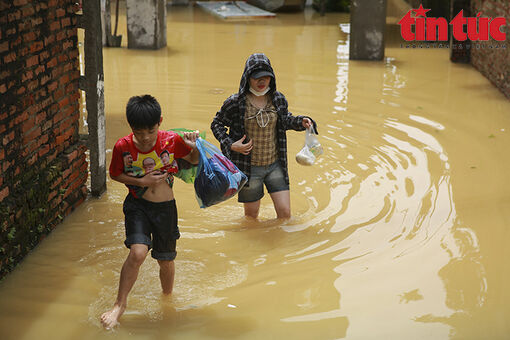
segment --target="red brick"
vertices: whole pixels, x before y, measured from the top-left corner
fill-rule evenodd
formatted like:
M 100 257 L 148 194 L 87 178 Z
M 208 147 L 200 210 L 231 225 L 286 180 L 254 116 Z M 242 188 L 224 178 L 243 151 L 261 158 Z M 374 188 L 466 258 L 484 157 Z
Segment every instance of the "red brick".
M 36 39 L 36 35 L 34 31 L 27 33 L 23 35 L 23 41 L 26 43 L 33 41 Z
M 66 13 L 64 9 L 60 8 L 59 7 L 56 11 L 56 16 L 59 18 L 65 16 Z
M 4 200 L 9 194 L 9 187 L 6 187 L 1 190 L 0 191 L 0 202 Z
M 9 69 L 1 71 L 0 72 L 0 80 L 2 80 L 10 76 L 11 76 L 11 70 L 7 70 Z
M 21 36 L 17 36 L 12 42 L 11 40 L 11 50 L 13 50 L 14 51 L 18 45 L 20 45 L 22 42 L 22 38 Z
M 43 145 L 40 149 L 38 153 L 39 157 L 41 157 L 45 155 L 49 152 L 49 146 L 50 145 L 47 144 Z
M 7 64 L 13 62 L 16 58 L 16 54 L 13 52 L 10 53 L 4 57 L 4 63 Z
M 60 86 L 64 86 L 65 84 L 69 83 L 70 79 L 69 80 L 69 76 L 68 74 L 64 74 L 59 80 L 59 84 Z
M 49 202 L 57 195 L 58 191 L 56 190 L 55 190 L 51 192 L 50 193 L 48 196 L 48 202 Z
M 63 44 L 63 50 L 66 50 L 74 47 L 74 45 L 73 41 L 69 40 L 66 40 Z
M 34 164 L 37 160 L 38 159 L 38 155 L 37 153 L 35 154 L 30 158 L 29 158 L 27 162 L 30 166 Z
M 9 168 L 11 164 L 9 161 L 4 161 L 2 165 L 2 171 L 5 173 Z
M 16 93 L 19 95 L 23 94 L 24 92 L 25 94 L 26 88 L 23 86 L 19 88 Z
M 43 49 L 44 46 L 42 41 L 35 41 L 30 47 L 30 52 L 33 53 L 37 52 Z
M 19 50 L 18 55 L 19 56 L 23 57 L 24 56 L 28 54 L 29 50 L 30 49 L 26 46 L 24 47 L 23 47 Z
M 71 19 L 69 17 L 65 17 L 67 18 L 64 18 L 61 20 L 62 28 L 66 27 L 71 25 Z
M 29 57 L 26 62 L 26 68 L 31 67 L 38 64 L 39 60 L 37 55 L 34 56 L 30 57 Z
M 32 7 L 23 7 L 22 9 L 23 15 L 24 17 L 31 16 L 34 14 L 35 14 L 35 9 Z
M 56 80 L 60 78 L 60 77 L 63 73 L 64 68 L 61 63 L 58 67 L 53 68 L 52 73 L 52 78 Z
M 47 60 L 50 56 L 48 51 L 47 50 L 43 50 L 45 51 L 42 51 L 39 55 L 40 62 L 42 63 Z M 41 43 L 42 45 L 42 42 Z
M 27 20 L 18 23 L 18 28 L 20 32 L 24 31 L 28 31 L 32 29 L 32 21 Z
M 0 43 L 0 53 L 1 53 L 5 52 L 9 50 L 9 43 L 10 42 L 6 41 L 2 43 Z
M 9 13 L 7 16 L 8 20 L 8 22 L 10 22 L 18 20 L 21 18 L 21 11 L 17 10 L 17 11 Z
M 55 21 L 51 23 L 49 27 L 51 31 L 59 30 L 61 28 L 60 23 L 59 21 Z
M 24 135 L 23 139 L 23 143 L 25 146 L 29 142 L 36 139 L 36 138 L 40 137 L 41 133 L 41 128 L 39 127 L 37 127 L 25 134 Z
M 7 37 L 8 36 L 16 34 L 17 31 L 16 28 L 10 28 L 5 31 Z
M 31 117 L 31 118 L 25 121 L 22 126 L 22 131 L 24 135 L 27 131 L 28 131 L 32 129 L 35 125 L 36 120 L 35 117 Z
M 27 111 L 25 111 L 20 114 L 13 120 L 15 125 L 16 125 L 28 119 L 28 115 L 29 116 Z
M 75 27 L 70 27 L 72 28 L 68 28 L 67 33 L 67 37 L 69 38 L 76 37 L 77 35 L 77 28 Z
M 60 108 L 61 109 L 69 104 L 69 97 L 65 97 L 65 98 L 58 102 L 58 104 Z
M 31 19 L 31 22 L 32 26 L 36 26 L 42 24 L 43 22 L 43 21 L 42 17 L 37 17 L 39 18 L 35 18 Z
M 65 93 L 64 94 L 64 90 L 63 88 L 59 88 L 54 92 L 53 97 L 55 101 L 57 101 L 64 97 Z
M 53 92 L 57 87 L 58 85 L 56 81 L 51 82 L 49 85 L 48 83 L 48 88 L 49 92 Z
M 33 71 L 30 70 L 26 72 L 22 75 L 22 82 L 24 82 L 33 78 Z
M 7 90 L 7 88 L 5 84 L 0 84 L 0 93 L 5 93 Z
M 64 31 L 60 31 L 57 33 L 56 40 L 59 41 L 60 41 L 66 38 L 66 33 Z
M 28 2 L 28 0 L 14 0 L 13 4 L 16 6 L 23 6 L 27 4 Z
M 48 46 L 55 42 L 55 35 L 51 35 L 49 36 L 44 38 L 44 45 L 47 46 Z
M 45 69 L 44 65 L 39 65 L 35 70 L 35 75 L 37 76 L 41 73 L 45 71 Z
M 55 57 L 53 58 L 46 64 L 47 68 L 52 68 L 56 66 L 57 64 L 57 58 Z
M 68 53 L 69 58 L 72 59 L 77 58 L 79 54 L 79 53 L 78 49 L 74 49 Z
M 14 135 L 14 131 L 11 131 L 10 133 L 4 136 L 3 140 L 3 144 L 4 146 L 11 142 L 14 138 L 15 134 Z
M 34 80 L 28 83 L 28 87 L 27 85 L 29 91 L 33 92 L 39 85 L 39 80 L 37 79 Z
M 40 84 L 43 85 L 44 85 L 52 78 L 48 75 L 44 75 L 41 77 Z

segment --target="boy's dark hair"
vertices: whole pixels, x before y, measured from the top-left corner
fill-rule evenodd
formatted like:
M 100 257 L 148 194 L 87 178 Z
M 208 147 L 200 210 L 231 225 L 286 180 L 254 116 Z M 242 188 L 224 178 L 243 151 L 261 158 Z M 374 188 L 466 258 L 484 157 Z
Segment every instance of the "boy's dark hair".
M 141 96 L 134 96 L 130 98 L 126 106 L 126 114 L 127 120 L 132 129 L 140 129 L 151 128 L 160 122 L 161 114 L 161 108 L 158 102 L 153 96 L 149 95 L 145 95 Z

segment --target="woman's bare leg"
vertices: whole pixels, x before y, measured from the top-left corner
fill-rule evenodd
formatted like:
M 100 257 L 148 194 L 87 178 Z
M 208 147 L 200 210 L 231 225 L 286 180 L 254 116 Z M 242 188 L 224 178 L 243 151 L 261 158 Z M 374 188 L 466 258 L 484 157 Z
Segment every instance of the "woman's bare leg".
M 290 193 L 289 189 L 284 191 L 280 191 L 276 192 L 270 194 L 278 219 L 287 219 L 291 217 L 290 200 Z
M 244 208 L 245 216 L 247 217 L 256 219 L 258 217 L 260 205 L 260 200 L 253 202 L 244 203 Z

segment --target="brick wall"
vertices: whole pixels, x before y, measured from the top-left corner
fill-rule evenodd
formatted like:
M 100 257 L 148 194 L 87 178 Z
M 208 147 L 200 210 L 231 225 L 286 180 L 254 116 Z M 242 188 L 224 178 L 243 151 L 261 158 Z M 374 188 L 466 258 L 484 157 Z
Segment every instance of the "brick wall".
M 476 16 L 478 12 L 482 12 L 482 16 L 487 17 L 505 17 L 507 21 L 507 25 L 505 29 L 507 36 L 506 42 L 498 42 L 494 41 L 484 42 L 480 42 L 480 48 L 473 48 L 471 51 L 471 63 L 510 99 L 510 6 L 510 1 L 506 0 L 471 0 L 471 16 Z M 502 44 L 506 44 L 506 49 L 502 48 L 493 48 L 497 45 L 501 46 Z
M 87 163 L 85 153 L 87 148 L 79 143 L 79 65 L 77 39 L 77 19 L 74 14 L 77 9 L 73 6 L 77 0 L 0 0 L 0 167 L 0 279 L 8 272 L 46 235 L 68 214 L 86 198 Z

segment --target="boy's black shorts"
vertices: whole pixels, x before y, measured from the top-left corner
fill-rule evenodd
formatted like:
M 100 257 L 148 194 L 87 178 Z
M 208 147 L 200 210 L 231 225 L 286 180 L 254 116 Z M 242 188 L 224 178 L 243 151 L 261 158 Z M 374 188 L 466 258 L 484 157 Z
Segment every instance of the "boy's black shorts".
M 177 210 L 175 200 L 163 202 L 152 202 L 139 198 L 135 198 L 129 193 L 124 202 L 123 209 L 125 217 L 125 225 L 126 237 L 125 244 L 129 249 L 132 244 L 145 244 L 152 250 L 151 254 L 154 259 L 161 260 L 174 260 L 176 256 L 176 240 L 180 238 L 180 235 L 177 223 Z

